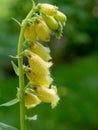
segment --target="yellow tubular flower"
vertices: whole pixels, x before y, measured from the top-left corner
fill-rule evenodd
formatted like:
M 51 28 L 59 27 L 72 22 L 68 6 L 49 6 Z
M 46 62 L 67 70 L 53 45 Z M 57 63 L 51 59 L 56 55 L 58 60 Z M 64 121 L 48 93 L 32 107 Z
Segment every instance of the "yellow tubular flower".
M 58 23 L 53 16 L 45 15 L 44 14 L 44 18 L 48 26 L 52 31 L 53 29 L 53 31 L 58 29 Z
M 43 4 L 38 4 L 38 7 L 41 12 L 45 14 L 50 15 L 52 16 L 56 14 L 58 8 L 56 6 L 49 4 L 45 3 Z
M 25 30 L 24 35 L 25 39 L 32 41 L 32 40 L 36 40 L 37 34 L 36 36 L 35 28 L 33 24 L 29 25 L 28 25 Z
M 57 90 L 56 86 L 52 86 L 50 89 L 43 86 L 39 86 L 38 88 L 37 86 L 35 90 L 38 94 L 39 99 L 43 101 L 43 102 L 50 103 L 51 103 L 51 107 L 53 108 L 56 107 L 57 104 L 59 100 L 59 98 L 57 94 Z
M 66 15 L 59 11 L 57 11 L 57 12 L 54 17 L 55 17 L 55 19 L 59 22 L 61 22 L 64 27 L 66 20 L 67 22 L 67 18 Z
M 46 76 L 50 74 L 49 69 L 52 65 L 52 62 L 48 62 L 44 61 L 41 57 L 34 53 L 28 50 L 26 50 L 25 53 L 25 55 L 27 55 L 30 67 L 31 67 L 33 73 L 37 74 L 41 76 Z
M 38 36 L 42 41 L 48 42 L 50 39 L 51 32 L 49 28 L 45 22 L 43 21 L 45 20 L 38 19 L 40 20 L 36 21 L 35 25 L 35 29 Z
M 40 103 L 41 101 L 36 95 L 32 94 L 29 92 L 25 92 L 25 105 L 27 109 L 34 107 Z
M 35 41 L 31 43 L 30 50 L 40 56 L 43 60 L 48 61 L 51 59 L 50 53 L 50 49 L 47 47 L 45 47 L 36 41 Z
M 34 71 L 33 73 L 31 68 L 27 68 L 26 70 L 25 68 L 26 74 L 29 80 L 33 82 L 35 86 L 41 86 L 50 87 L 48 86 L 52 83 L 53 79 L 49 76 L 51 75 L 44 76 L 41 76 L 37 74 L 35 74 Z

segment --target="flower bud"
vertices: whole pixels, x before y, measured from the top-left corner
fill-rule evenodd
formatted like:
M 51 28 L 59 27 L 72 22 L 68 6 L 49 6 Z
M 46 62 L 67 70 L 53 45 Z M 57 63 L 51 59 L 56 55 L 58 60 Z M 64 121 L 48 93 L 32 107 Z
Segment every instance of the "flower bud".
M 40 86 L 36 88 L 36 92 L 38 93 L 38 96 L 40 99 L 41 100 L 44 102 L 49 103 L 51 103 L 51 107 L 54 108 L 57 104 L 59 100 L 59 98 L 57 94 L 57 91 L 56 86 L 52 86 L 51 88 L 47 88 L 43 86 Z
M 39 43 L 35 41 L 33 42 L 32 42 L 30 46 L 30 50 L 40 56 L 43 60 L 48 61 L 51 59 L 50 53 L 50 49 L 47 47 L 45 47 Z
M 50 39 L 51 32 L 47 25 L 44 21 L 45 20 L 37 20 L 35 24 L 35 29 L 38 36 L 42 41 L 48 42 Z
M 41 101 L 36 95 L 32 94 L 29 92 L 25 92 L 25 105 L 27 108 L 28 109 L 34 107 L 40 103 Z
M 29 64 L 32 70 L 32 72 L 41 76 L 46 76 L 50 74 L 49 69 L 52 65 L 52 62 L 48 62 L 44 61 L 41 57 L 34 53 L 28 50 L 25 50 L 24 54 L 25 52 L 25 54 L 28 58 Z
M 36 35 L 37 37 L 35 30 L 35 28 L 33 24 L 29 25 L 28 25 L 25 30 L 24 35 L 25 39 L 32 41 L 32 40 L 36 40 Z
M 56 14 L 58 8 L 56 6 L 49 4 L 45 3 L 43 4 L 38 4 L 38 7 L 41 12 L 45 14 L 50 15 L 52 16 Z
M 66 21 L 67 21 L 67 19 L 66 15 L 59 11 L 57 11 L 57 12 L 54 17 L 55 17 L 55 18 L 59 23 L 60 21 L 63 26 L 64 26 Z
M 35 86 L 41 86 L 50 87 L 48 86 L 52 83 L 53 79 L 49 76 L 51 75 L 44 76 L 40 76 L 40 75 L 33 72 L 32 73 L 32 69 L 30 68 L 26 68 L 25 71 L 27 76 L 29 80 L 33 82 Z
M 58 23 L 53 16 L 45 15 L 44 17 L 45 21 L 50 29 L 53 30 L 53 31 L 58 29 Z

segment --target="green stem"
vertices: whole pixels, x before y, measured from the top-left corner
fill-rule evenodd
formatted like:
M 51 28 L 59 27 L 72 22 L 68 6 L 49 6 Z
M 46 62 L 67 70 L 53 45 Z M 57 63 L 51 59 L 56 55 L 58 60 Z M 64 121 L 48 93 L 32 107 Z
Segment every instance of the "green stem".
M 19 84 L 20 92 L 19 96 L 20 100 L 20 124 L 21 130 L 25 130 L 25 104 L 24 89 L 24 79 L 23 64 L 23 54 L 22 56 L 23 48 L 24 37 L 24 33 L 27 23 L 28 23 L 28 19 L 32 17 L 33 11 L 33 7 L 30 12 L 28 14 L 24 21 L 22 23 L 19 37 L 18 48 L 18 56 L 19 56 L 18 60 L 19 74 Z

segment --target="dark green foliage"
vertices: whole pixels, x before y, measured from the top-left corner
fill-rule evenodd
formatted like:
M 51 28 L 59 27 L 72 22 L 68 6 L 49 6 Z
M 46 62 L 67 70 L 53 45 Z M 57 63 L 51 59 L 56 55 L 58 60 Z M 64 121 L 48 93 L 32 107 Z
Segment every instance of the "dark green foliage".
M 36 0 L 36 2 L 43 2 L 41 3 L 47 2 L 59 6 L 59 9 L 67 15 L 68 19 L 66 26 L 64 30 L 64 37 L 58 41 L 53 38 L 50 44 L 52 50 L 52 54 L 56 60 L 61 62 L 64 61 L 69 61 L 74 60 L 74 62 L 69 62 L 69 64 L 62 64 L 55 68 L 55 64 L 52 71 L 54 79 L 54 84 L 57 84 L 59 92 L 61 99 L 59 105 L 53 110 L 49 109 L 49 104 L 40 105 L 33 109 L 28 112 L 28 115 L 32 116 L 33 115 L 38 114 L 38 121 L 28 122 L 28 130 L 32 129 L 39 130 L 98 130 L 98 100 L 97 102 L 98 96 L 98 81 L 97 83 L 98 77 L 98 56 L 95 52 L 98 51 L 98 9 L 97 4 L 98 6 L 97 0 L 40 0 Z M 31 7 L 31 1 L 27 0 L 18 0 L 6 5 L 8 8 L 8 16 L 3 16 L 4 9 L 1 11 L 0 22 L 0 80 L 0 102 L 1 104 L 14 98 L 16 93 L 16 87 L 18 87 L 18 80 L 16 77 L 12 78 L 11 76 L 13 73 L 10 62 L 11 58 L 8 57 L 8 55 L 16 55 L 17 49 L 16 51 L 19 33 L 19 26 L 10 18 L 13 17 L 20 21 L 26 16 Z M 4 107 L 0 108 L 0 121 L 1 121 L 14 126 L 18 128 L 19 126 L 19 108 L 18 103 L 17 105 L 9 107 L 8 108 Z M 94 52 L 94 54 L 85 58 L 79 58 L 83 56 Z M 6 78 L 6 80 L 1 80 L 1 79 Z M 0 6 L 4 6 L 1 3 Z
M 58 51 L 56 50 L 57 55 L 61 54 L 62 51 L 64 53 L 61 55 L 65 56 L 65 59 L 69 59 L 67 58 L 73 59 L 75 56 L 80 55 L 78 56 L 83 56 L 87 54 L 91 53 L 98 50 L 98 37 L 97 39 L 98 32 L 98 28 L 97 24 L 98 20 L 98 13 L 97 15 L 98 9 L 97 4 L 98 4 L 96 0 L 92 1 L 93 0 L 87 0 L 83 1 L 79 0 L 65 0 L 67 1 L 62 0 L 58 1 L 54 0 L 54 4 L 57 4 L 62 11 L 67 15 L 68 19 L 65 29 L 64 37 L 62 38 L 65 39 L 61 42 L 63 42 L 63 45 L 60 52 L 60 45 L 58 47 Z M 63 46 L 65 45 L 66 43 L 66 46 Z M 61 44 L 60 42 L 58 43 Z M 54 46 L 53 48 L 55 48 Z
M 98 11 L 97 5 L 97 1 L 95 0 L 94 1 L 90 0 L 80 1 L 82 0 L 69 0 L 63 1 L 65 0 L 59 0 L 57 3 L 57 0 L 45 1 L 41 1 L 37 0 L 36 3 L 40 2 L 44 3 L 45 2 L 51 3 L 55 5 L 59 6 L 60 10 L 66 14 L 68 18 L 68 20 L 64 31 L 64 36 L 62 39 L 63 44 L 61 48 L 58 45 L 56 52 L 58 56 L 56 57 L 62 57 L 62 55 L 66 57 L 73 55 L 82 55 L 80 56 L 93 52 L 94 50 L 98 50 L 98 43 L 97 45 L 98 37 L 98 28 L 97 24 L 98 22 L 98 18 L 97 9 Z M 0 55 L 4 56 L 5 54 L 5 58 L 8 54 L 16 54 L 17 39 L 18 39 L 19 32 L 19 28 L 17 24 L 10 18 L 13 17 L 20 21 L 24 18 L 32 6 L 32 5 L 31 1 L 25 0 L 26 1 L 20 0 L 14 1 L 16 2 L 9 1 L 10 4 L 8 4 L 5 6 L 9 9 L 8 12 L 8 16 L 3 17 L 3 18 L 0 22 Z M 54 48 L 55 45 L 50 45 Z M 5 53 L 3 53 L 4 51 L 1 50 L 6 50 Z M 60 42 L 57 44 L 61 44 Z M 66 46 L 63 45 L 67 44 L 66 45 Z M 55 50 L 54 53 L 55 55 Z M 63 52 L 62 54 L 60 53 Z M 63 47 L 63 51 L 62 49 Z
M 50 104 L 43 104 L 43 103 L 39 105 L 35 108 L 30 110 L 27 112 L 28 116 L 32 116 L 36 114 L 38 115 L 38 119 L 35 121 L 27 121 L 28 130 L 32 130 L 32 128 L 36 130 L 45 130 L 43 129 L 50 130 L 79 130 L 97 130 L 98 128 L 98 100 L 98 81 L 97 83 L 98 75 L 98 59 L 98 54 L 96 54 L 89 56 L 78 60 L 78 61 L 74 62 L 71 64 L 64 64 L 64 63 L 56 67 L 52 70 L 52 75 L 54 78 L 54 85 L 55 83 L 58 87 L 59 93 L 61 99 L 58 105 L 55 109 L 51 110 Z M 0 81 L 0 103 L 2 103 L 10 100 L 14 98 L 15 96 L 17 83 L 18 82 L 16 78 L 10 78 L 10 79 L 2 81 Z M 16 105 L 11 107 L 5 108 L 7 107 L 0 108 L 0 120 L 5 123 L 10 124 L 16 127 L 19 127 L 19 119 L 18 121 L 19 115 L 18 104 Z

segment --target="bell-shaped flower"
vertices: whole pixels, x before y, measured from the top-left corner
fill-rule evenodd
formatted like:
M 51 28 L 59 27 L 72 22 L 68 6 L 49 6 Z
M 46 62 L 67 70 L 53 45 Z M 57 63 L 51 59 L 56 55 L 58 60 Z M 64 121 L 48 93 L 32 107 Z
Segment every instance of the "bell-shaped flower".
M 56 86 L 52 86 L 51 88 L 47 88 L 43 86 L 39 86 L 38 88 L 37 86 L 35 90 L 38 94 L 38 96 L 40 99 L 41 100 L 44 102 L 49 103 L 51 103 L 51 107 L 53 108 L 56 107 L 57 103 L 58 105 L 59 98 L 57 94 L 57 90 Z
M 40 75 L 33 72 L 31 68 L 27 68 L 26 66 L 25 71 L 28 79 L 33 82 L 35 86 L 41 86 L 50 87 L 48 86 L 52 83 L 53 79 L 49 76 L 51 75 L 44 76 L 40 76 Z
M 41 76 L 46 76 L 50 74 L 49 68 L 52 66 L 52 62 L 48 62 L 44 61 L 41 57 L 34 53 L 28 50 L 25 50 L 24 54 L 26 55 L 24 56 L 27 56 L 29 63 L 30 67 L 32 70 L 32 72 Z
M 44 47 L 43 45 L 36 41 L 32 41 L 30 45 L 30 50 L 34 53 L 40 56 L 43 60 L 48 61 L 51 59 L 50 53 L 50 49 L 48 47 Z

